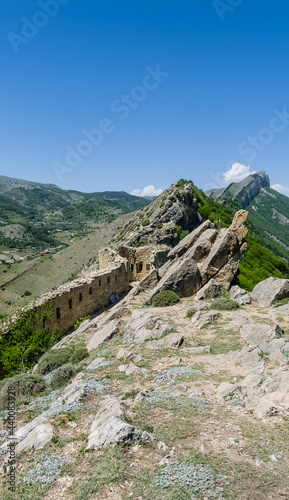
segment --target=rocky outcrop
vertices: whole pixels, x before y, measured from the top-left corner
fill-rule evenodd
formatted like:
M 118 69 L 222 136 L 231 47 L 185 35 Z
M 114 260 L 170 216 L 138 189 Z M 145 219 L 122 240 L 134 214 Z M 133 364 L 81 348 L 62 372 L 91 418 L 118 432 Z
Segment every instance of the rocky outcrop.
M 196 299 L 198 300 L 202 300 L 206 299 L 219 297 L 223 294 L 224 290 L 222 284 L 215 280 L 216 279 L 211 279 L 196 295 Z
M 123 340 L 126 344 L 132 341 L 138 344 L 146 341 L 152 339 L 159 339 L 164 336 L 172 332 L 174 328 L 170 325 L 164 322 L 160 316 L 155 313 L 150 311 L 138 310 L 133 310 L 131 317 L 127 322 L 124 336 Z
M 126 417 L 123 404 L 115 397 L 108 396 L 100 403 L 100 408 L 92 425 L 90 430 L 90 434 L 88 438 L 88 444 L 87 449 L 91 449 L 104 448 L 116 444 L 131 444 L 138 441 L 151 441 L 152 439 L 151 435 L 146 431 L 142 431 L 125 421 Z
M 289 280 L 271 277 L 256 285 L 251 294 L 252 299 L 256 301 L 261 305 L 267 307 L 271 305 L 274 300 L 280 300 L 285 298 L 289 298 Z
M 237 285 L 235 286 L 233 286 L 230 290 L 230 299 L 235 301 L 239 303 L 239 305 L 251 304 L 251 298 L 250 293 L 243 289 Z
M 247 246 L 245 239 L 247 235 L 247 231 L 246 222 L 248 214 L 245 210 L 240 210 L 235 216 L 231 226 L 227 229 L 223 228 L 218 235 L 215 227 L 211 227 L 211 223 L 204 223 L 190 235 L 185 238 L 185 244 L 182 240 L 169 254 L 171 261 L 166 263 L 160 270 L 161 278 L 157 286 L 153 289 L 147 302 L 148 304 L 154 295 L 163 290 L 173 290 L 183 297 L 187 297 L 196 293 L 212 279 L 214 279 L 226 290 L 228 290 L 238 270 L 239 264 L 242 259 Z M 213 282 L 207 288 L 212 292 L 216 289 Z
M 206 230 L 215 228 L 214 224 L 211 221 L 207 220 L 204 222 L 197 228 L 180 241 L 180 243 L 170 251 L 168 255 L 168 259 L 175 259 L 176 257 L 180 257 L 186 253 L 188 249 L 192 247 L 194 244 L 201 236 Z
M 88 344 L 87 347 L 88 352 L 89 352 L 96 349 L 102 344 L 110 339 L 114 336 L 119 334 L 120 332 L 121 324 L 119 320 L 113 320 L 103 327 L 103 328 L 96 331 L 91 339 Z
M 153 244 L 162 244 L 171 247 L 175 246 L 179 240 L 176 230 L 178 225 L 184 230 L 192 231 L 202 223 L 202 219 L 198 211 L 198 203 L 195 194 L 193 182 L 184 181 L 180 181 L 174 184 L 157 198 L 149 205 L 149 209 L 145 208 L 137 212 L 127 229 L 127 235 L 124 239 L 124 244 L 129 246 Z

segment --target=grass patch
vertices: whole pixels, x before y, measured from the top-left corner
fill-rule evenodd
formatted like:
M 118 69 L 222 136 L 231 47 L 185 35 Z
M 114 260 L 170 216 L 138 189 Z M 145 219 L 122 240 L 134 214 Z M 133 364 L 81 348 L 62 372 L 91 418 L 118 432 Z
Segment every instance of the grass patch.
M 212 310 L 216 310 L 227 311 L 238 309 L 240 308 L 240 304 L 239 306 L 238 302 L 228 299 L 217 299 L 219 300 L 215 300 L 210 306 L 211 311 Z

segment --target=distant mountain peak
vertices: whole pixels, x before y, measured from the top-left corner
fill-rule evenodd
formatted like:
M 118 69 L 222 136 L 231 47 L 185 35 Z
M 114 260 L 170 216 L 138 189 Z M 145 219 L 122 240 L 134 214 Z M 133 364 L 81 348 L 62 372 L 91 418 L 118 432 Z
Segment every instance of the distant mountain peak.
M 268 176 L 265 171 L 262 171 L 251 174 L 243 180 L 237 183 L 235 181 L 225 188 L 213 190 L 206 192 L 207 195 L 215 198 L 220 200 L 228 198 L 231 198 L 232 200 L 240 202 L 243 208 L 249 206 L 253 199 L 260 193 L 263 188 L 270 188 L 270 180 Z

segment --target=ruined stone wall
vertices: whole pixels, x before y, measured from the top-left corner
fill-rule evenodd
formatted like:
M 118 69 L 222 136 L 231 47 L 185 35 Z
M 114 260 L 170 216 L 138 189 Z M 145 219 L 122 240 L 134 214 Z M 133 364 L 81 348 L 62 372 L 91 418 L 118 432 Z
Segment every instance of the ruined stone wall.
M 140 281 L 149 273 L 152 268 L 156 268 L 163 264 L 166 260 L 169 248 L 164 246 L 158 248 L 155 246 L 148 246 L 137 247 L 135 248 L 127 246 L 120 246 L 116 249 L 119 255 L 124 258 L 128 261 L 128 272 L 130 281 Z
M 83 276 L 65 284 L 50 292 L 43 295 L 34 303 L 27 306 L 22 310 L 32 309 L 36 309 L 47 303 L 51 302 L 53 310 L 50 320 L 50 325 L 53 332 L 59 332 L 64 333 L 71 328 L 80 317 L 85 317 L 110 304 L 110 296 L 114 293 L 121 295 L 129 291 L 131 281 L 139 281 L 149 273 L 153 265 L 157 268 L 157 263 L 160 258 L 163 262 L 169 250 L 150 246 L 135 248 L 129 247 L 120 247 L 116 249 L 105 248 L 99 251 L 99 270 L 91 272 Z M 17 320 L 16 316 L 13 320 Z
M 53 312 L 50 322 L 51 326 L 53 332 L 65 332 L 74 325 L 77 319 L 89 315 L 102 308 L 110 304 L 110 296 L 115 292 L 119 295 L 129 292 L 129 282 L 126 262 L 124 260 L 117 265 L 102 270 L 96 271 L 84 277 L 65 284 L 54 291 L 41 296 L 36 302 L 34 306 L 36 308 L 50 301 L 52 302 Z

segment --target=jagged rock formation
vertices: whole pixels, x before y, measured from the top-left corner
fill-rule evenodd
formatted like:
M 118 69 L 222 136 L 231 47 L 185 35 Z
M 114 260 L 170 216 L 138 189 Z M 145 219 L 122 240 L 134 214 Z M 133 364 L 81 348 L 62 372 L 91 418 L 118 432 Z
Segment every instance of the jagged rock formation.
M 155 244 L 159 245 L 162 244 L 170 247 L 175 246 L 179 240 L 176 231 L 178 225 L 183 230 L 191 231 L 200 225 L 202 219 L 198 211 L 198 203 L 195 195 L 193 182 L 180 183 L 180 181 L 173 185 L 153 201 L 149 206 L 136 213 L 134 219 L 125 227 L 120 235 L 119 240 L 124 242 L 124 244 L 129 246 Z
M 214 226 L 207 221 L 190 234 L 173 249 L 167 256 L 172 259 L 159 270 L 161 278 L 158 284 L 152 291 L 150 295 L 150 299 L 157 293 L 163 290 L 172 290 L 178 292 L 181 296 L 186 297 L 193 295 L 213 279 L 219 283 L 225 290 L 228 290 L 238 270 L 239 264 L 247 247 L 245 240 L 247 233 L 246 220 L 248 215 L 246 211 L 238 211 L 235 216 L 231 226 L 227 229 L 223 228 L 219 234 Z

